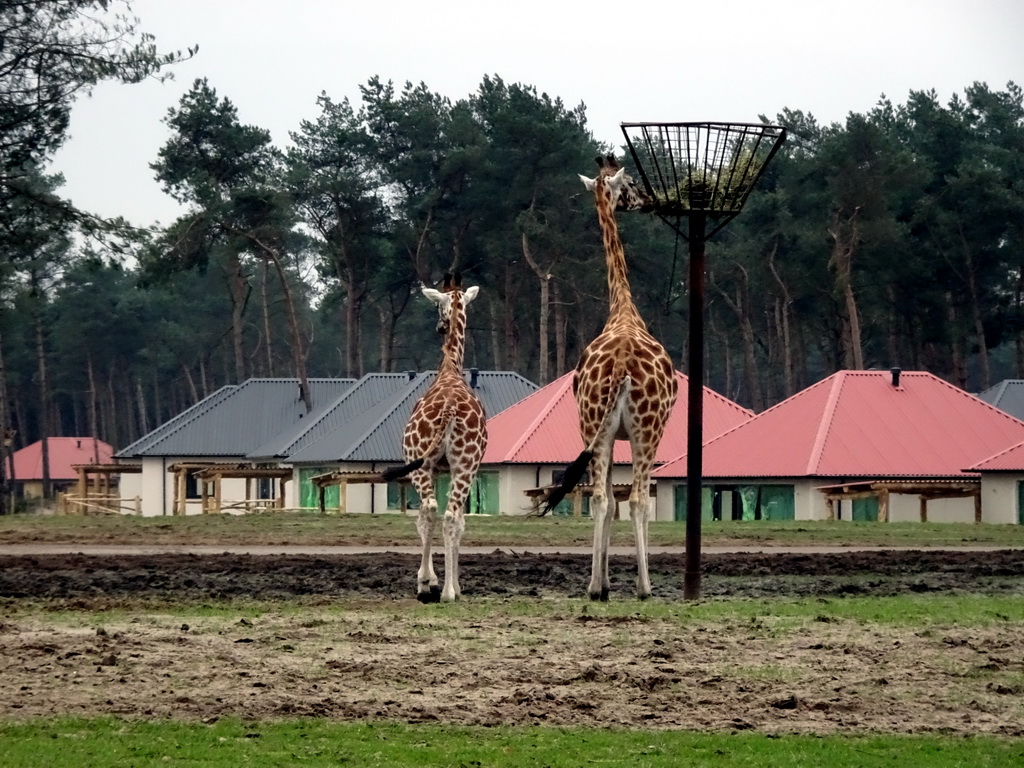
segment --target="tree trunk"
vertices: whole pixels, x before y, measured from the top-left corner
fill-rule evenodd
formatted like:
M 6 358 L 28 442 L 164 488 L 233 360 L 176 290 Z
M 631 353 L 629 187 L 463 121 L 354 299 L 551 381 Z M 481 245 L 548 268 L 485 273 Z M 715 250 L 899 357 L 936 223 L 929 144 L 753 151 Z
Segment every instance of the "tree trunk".
M 744 379 L 752 409 L 756 412 L 764 411 L 764 401 L 758 381 L 754 330 L 749 312 L 749 277 L 745 268 L 737 263 L 737 267 L 741 276 L 740 284 L 737 288 L 735 299 L 719 286 L 710 275 L 709 280 L 735 315 L 740 331 L 740 336 L 743 359 Z
M 518 326 L 512 309 L 514 305 L 512 271 L 511 266 L 507 266 L 505 277 L 505 299 L 504 310 L 506 365 L 506 370 L 519 370 L 519 364 Z
M 245 361 L 243 337 L 243 321 L 245 305 L 247 300 L 247 284 L 239 254 L 233 253 L 229 260 L 229 282 L 232 305 L 232 348 L 233 354 L 235 383 L 240 385 L 245 379 Z
M 1024 311 L 1024 263 L 1018 267 L 1018 272 L 1014 292 L 1013 306 L 1016 314 L 1019 318 Z M 1024 330 L 1020 330 L 1014 337 L 1015 355 L 1015 378 L 1024 378 Z
M 42 301 L 36 275 L 32 274 L 33 314 L 37 363 L 39 403 L 39 427 L 41 443 L 42 475 L 42 497 L 49 500 L 52 496 L 52 486 L 50 470 L 48 438 L 51 432 L 49 387 L 46 357 L 44 327 L 41 305 Z
M 555 378 L 561 377 L 567 370 L 567 318 L 564 304 L 561 299 L 561 291 L 557 281 L 552 281 L 552 302 L 554 307 L 555 317 Z
M 11 457 L 14 434 L 10 426 L 6 368 L 3 350 L 3 339 L 0 335 L 0 515 L 6 514 L 12 510 L 9 506 L 13 484 L 13 469 Z
M 266 376 L 271 378 L 275 376 L 274 368 L 271 337 L 271 329 L 268 284 L 269 280 L 269 264 L 264 260 L 261 278 L 261 296 Z
M 990 364 L 985 337 L 983 320 L 980 307 L 977 277 L 970 245 L 961 231 L 960 235 L 965 267 L 965 274 L 967 286 L 968 304 L 975 336 L 977 340 L 980 381 L 980 390 L 988 389 L 991 385 L 991 379 Z
M 345 314 L 346 336 L 345 368 L 347 377 L 354 377 L 362 374 L 358 359 L 357 352 L 360 346 L 359 311 L 359 293 L 350 272 L 346 280 L 346 303 Z
M 964 336 L 960 332 L 960 317 L 954 304 L 952 295 L 947 294 L 948 316 L 951 335 L 950 362 L 949 366 L 952 382 L 957 386 L 963 389 L 967 389 L 967 374 L 966 353 Z
M 781 298 L 779 302 L 779 328 L 782 342 L 784 395 L 787 398 L 795 394 L 797 390 L 794 363 L 795 358 L 791 331 L 792 299 L 787 286 L 778 271 L 775 262 L 778 245 L 777 242 L 770 252 L 768 258 L 769 267 L 781 291 Z
M 499 300 L 495 296 L 489 303 L 489 309 L 492 353 L 493 359 L 493 365 L 495 370 L 504 370 L 503 359 L 501 352 L 501 327 L 502 323 L 499 311 Z
M 549 373 L 549 350 L 550 282 L 553 276 L 540 268 L 532 255 L 527 236 L 525 232 L 521 235 L 521 244 L 524 257 L 528 264 L 540 281 L 539 331 L 539 384 L 544 387 L 551 379 Z
M 87 356 L 88 403 L 88 424 L 89 434 L 94 437 L 99 437 L 100 433 L 99 427 L 98 408 L 98 394 L 95 375 L 95 371 L 91 353 L 90 352 Z
M 140 436 L 146 434 L 150 431 L 149 422 L 144 393 L 142 383 L 140 378 L 136 378 L 135 383 L 136 394 L 138 413 L 138 424 L 140 432 Z
M 836 270 L 836 286 L 841 296 L 844 307 L 842 339 L 843 343 L 844 368 L 858 370 L 863 370 L 863 359 L 860 321 L 852 281 L 852 259 L 859 242 L 859 229 L 857 221 L 860 209 L 859 205 L 845 221 L 841 220 L 839 211 L 833 215 L 832 227 L 828 231 L 834 242 L 829 264 Z

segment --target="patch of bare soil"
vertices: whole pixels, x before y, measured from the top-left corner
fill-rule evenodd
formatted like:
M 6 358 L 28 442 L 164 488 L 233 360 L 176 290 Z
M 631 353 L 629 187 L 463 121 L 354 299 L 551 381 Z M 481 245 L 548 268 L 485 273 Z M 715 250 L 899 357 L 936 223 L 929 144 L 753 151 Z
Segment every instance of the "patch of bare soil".
M 494 611 L 452 611 L 443 606 L 421 606 L 412 599 L 416 558 L 391 554 L 337 557 L 172 556 L 138 557 L 37 556 L 0 558 L 0 604 L 11 610 L 23 601 L 73 610 L 69 613 L 6 610 L 0 624 L 0 708 L 8 719 L 59 714 L 193 719 L 313 716 L 479 724 L 551 724 L 796 732 L 942 732 L 1024 735 L 1024 633 L 1015 621 L 964 630 L 869 627 L 825 615 L 804 623 L 774 618 L 766 601 L 764 616 L 750 621 L 725 620 L 694 625 L 638 615 L 606 616 L 587 601 L 565 601 L 584 594 L 589 557 L 496 555 L 464 557 L 462 581 L 466 601 L 488 599 Z M 705 592 L 710 596 L 839 596 L 947 591 L 1024 595 L 1024 551 L 987 553 L 922 552 L 853 552 L 834 555 L 727 555 L 706 557 Z M 670 601 L 679 597 L 683 562 L 675 556 L 652 558 L 656 599 Z M 501 609 L 503 597 L 515 595 L 553 601 L 553 615 L 538 617 Z M 634 566 L 630 558 L 614 558 L 613 601 L 630 597 Z M 232 618 L 204 616 L 197 603 L 236 598 L 240 609 Z M 127 608 L 101 626 L 78 609 Z M 266 612 L 245 611 L 249 598 L 259 599 Z

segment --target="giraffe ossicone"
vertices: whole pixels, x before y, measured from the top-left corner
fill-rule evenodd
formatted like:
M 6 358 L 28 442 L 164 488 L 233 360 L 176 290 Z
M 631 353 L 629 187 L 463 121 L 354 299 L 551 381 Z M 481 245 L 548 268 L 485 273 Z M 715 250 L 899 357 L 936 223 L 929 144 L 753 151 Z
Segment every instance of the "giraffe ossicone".
M 563 483 L 548 496 L 544 511 L 550 510 L 580 481 L 589 466 L 591 473 L 592 490 L 591 513 L 594 523 L 592 571 L 588 592 L 592 599 L 607 600 L 609 592 L 608 557 L 614 501 L 612 489 L 612 455 L 615 439 L 629 439 L 632 456 L 632 481 L 629 503 L 637 550 L 637 595 L 643 600 L 651 595 L 648 567 L 648 529 L 651 473 L 660 441 L 678 393 L 678 385 L 672 363 L 663 346 L 649 332 L 632 299 L 624 251 L 615 219 L 615 210 L 642 210 L 650 206 L 650 198 L 632 181 L 612 155 L 597 158 L 601 170 L 595 180 L 581 176 L 587 189 L 593 192 L 605 253 L 610 305 L 609 317 L 602 331 L 584 350 L 575 373 L 574 384 L 584 450 L 566 471 Z
M 463 370 L 466 323 L 466 306 L 478 296 L 479 286 L 462 289 L 460 275 L 445 275 L 441 290 L 423 287 L 422 294 L 438 306 L 437 330 L 444 334 L 442 361 L 435 379 L 414 407 L 403 436 L 403 451 L 408 464 L 383 473 L 382 478 L 390 480 L 408 474 L 420 498 L 417 526 L 422 546 L 421 562 L 417 575 L 417 597 L 422 602 L 453 601 L 461 594 L 458 564 L 460 543 L 465 526 L 464 506 L 487 444 L 486 418 L 482 405 L 465 380 Z M 447 467 L 451 478 L 447 505 L 442 526 L 445 550 L 445 582 L 441 590 L 433 567 L 431 545 L 436 522 L 437 504 L 435 492 L 435 476 Z

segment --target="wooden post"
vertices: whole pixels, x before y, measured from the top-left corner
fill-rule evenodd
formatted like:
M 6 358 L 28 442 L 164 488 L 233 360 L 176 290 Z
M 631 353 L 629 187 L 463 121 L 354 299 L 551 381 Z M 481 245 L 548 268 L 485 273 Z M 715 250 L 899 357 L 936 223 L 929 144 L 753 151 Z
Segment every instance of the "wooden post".
M 249 477 L 245 477 L 245 493 L 243 505 L 246 513 L 251 512 L 250 504 L 252 479 Z
M 186 485 L 185 470 L 179 468 L 175 473 L 174 486 L 174 499 L 172 509 L 172 515 L 185 515 L 185 499 Z
M 201 490 L 201 513 L 205 515 L 209 513 L 208 504 L 208 487 L 204 478 L 197 478 L 197 482 L 199 483 Z
M 888 522 L 889 516 L 889 505 L 890 497 L 889 490 L 883 488 L 878 491 L 878 522 Z
M 828 520 L 833 521 L 836 519 L 835 514 L 835 505 L 833 497 L 827 495 L 826 500 L 828 515 Z
M 136 516 L 142 516 L 141 501 L 141 497 L 137 495 L 134 498 L 134 512 Z
M 919 510 L 920 522 L 925 523 L 928 521 L 927 515 L 927 497 L 922 494 L 919 498 Z
M 77 472 L 78 477 L 77 484 L 77 495 L 82 500 L 86 500 L 88 496 L 88 483 L 86 471 L 83 467 L 78 467 Z
M 582 517 L 582 502 L 583 496 L 582 491 L 578 486 L 572 491 L 573 499 L 573 516 L 577 518 Z
M 980 524 L 982 521 L 982 502 L 980 488 L 973 494 L 974 502 L 974 515 L 976 524 Z
M 403 516 L 408 514 L 407 484 L 403 482 L 399 482 L 400 509 Z
M 326 487 L 321 483 L 317 483 L 318 493 L 318 502 L 319 510 L 321 514 L 326 514 L 325 503 L 325 499 Z
M 338 514 L 347 514 L 347 479 L 342 478 L 339 483 L 339 491 Z
M 221 513 L 222 493 L 222 478 L 219 473 L 214 475 L 213 481 L 214 485 L 214 507 L 211 511 L 218 513 Z

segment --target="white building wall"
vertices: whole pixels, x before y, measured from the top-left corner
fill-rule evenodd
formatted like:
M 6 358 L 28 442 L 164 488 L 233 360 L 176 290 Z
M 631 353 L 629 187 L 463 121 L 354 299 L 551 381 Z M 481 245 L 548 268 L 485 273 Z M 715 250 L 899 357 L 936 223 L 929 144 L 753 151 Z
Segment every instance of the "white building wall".
M 1018 484 L 1022 479 L 1022 475 L 1014 473 L 983 473 L 981 483 L 982 507 L 982 521 L 986 523 L 1007 524 L 1018 524 L 1020 519 L 1018 508 Z
M 975 522 L 975 505 L 973 497 L 929 500 L 927 504 L 927 522 L 948 522 L 971 523 Z M 920 499 L 918 495 L 904 494 L 890 494 L 890 505 L 889 518 L 891 522 L 920 522 Z
M 166 468 L 173 462 L 163 457 L 145 457 L 141 459 L 142 471 L 140 475 L 140 488 L 142 499 L 141 507 L 143 516 L 159 516 L 172 514 L 173 492 L 173 478 L 167 473 Z

